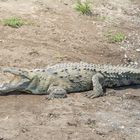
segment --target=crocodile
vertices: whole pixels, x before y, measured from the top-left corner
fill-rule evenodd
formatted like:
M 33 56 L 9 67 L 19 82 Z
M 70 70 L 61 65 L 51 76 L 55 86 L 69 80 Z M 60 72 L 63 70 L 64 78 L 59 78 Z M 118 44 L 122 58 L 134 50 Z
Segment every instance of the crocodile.
M 0 87 L 0 95 L 4 95 L 10 92 L 18 91 L 23 92 L 34 94 L 43 95 L 47 95 L 47 98 L 49 99 L 60 98 L 66 98 L 68 93 L 73 93 L 79 92 L 90 91 L 92 92 L 86 92 L 86 96 L 89 98 L 94 98 L 105 95 L 104 94 L 104 89 L 131 85 L 139 85 L 140 83 L 140 69 L 134 67 L 126 66 L 119 66 L 94 64 L 90 64 L 83 62 L 78 62 L 72 63 L 68 62 L 70 63 L 62 63 L 53 65 L 43 69 L 34 69 L 32 70 L 16 68 L 1 68 L 2 72 L 7 73 L 7 72 L 13 74 L 16 78 L 7 83 L 1 84 Z

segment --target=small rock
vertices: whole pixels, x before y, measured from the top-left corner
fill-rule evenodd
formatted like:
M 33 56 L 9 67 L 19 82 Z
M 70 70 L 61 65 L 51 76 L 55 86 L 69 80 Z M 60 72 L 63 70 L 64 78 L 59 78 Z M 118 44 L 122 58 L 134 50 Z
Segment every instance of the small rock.
M 68 3 L 64 2 L 64 5 L 68 5 Z
M 126 127 L 122 126 L 119 128 L 123 129 Z
M 55 119 L 59 117 L 61 115 L 51 112 L 46 116 L 50 119 Z
M 135 50 L 138 52 L 140 52 L 140 48 Z
M 22 133 L 25 133 L 29 131 L 27 128 L 22 128 L 21 132 L 22 130 Z
M 67 122 L 68 127 L 69 126 L 73 126 L 77 127 L 77 123 L 75 122 Z
M 61 42 L 65 42 L 67 40 L 65 39 L 61 39 Z
M 124 54 L 124 58 L 128 58 L 126 54 Z
M 86 123 L 87 125 L 91 125 L 91 124 L 95 125 L 96 124 L 96 120 L 93 120 L 89 118 Z

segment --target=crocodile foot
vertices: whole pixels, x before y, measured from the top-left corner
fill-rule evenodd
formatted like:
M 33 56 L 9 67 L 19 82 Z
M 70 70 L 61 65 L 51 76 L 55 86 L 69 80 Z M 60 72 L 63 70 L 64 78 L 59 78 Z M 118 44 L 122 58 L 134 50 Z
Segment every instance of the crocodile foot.
M 50 90 L 50 93 L 47 97 L 48 101 L 49 100 L 56 98 L 66 98 L 67 97 L 67 93 L 66 90 L 60 87 L 54 87 L 48 90 Z

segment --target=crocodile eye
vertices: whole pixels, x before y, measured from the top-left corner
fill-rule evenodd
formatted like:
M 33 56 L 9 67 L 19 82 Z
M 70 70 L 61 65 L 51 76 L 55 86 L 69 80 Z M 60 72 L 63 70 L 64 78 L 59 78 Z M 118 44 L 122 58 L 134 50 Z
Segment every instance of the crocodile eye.
M 64 70 L 61 70 L 61 72 L 64 72 Z
M 55 72 L 53 74 L 57 75 L 59 73 Z

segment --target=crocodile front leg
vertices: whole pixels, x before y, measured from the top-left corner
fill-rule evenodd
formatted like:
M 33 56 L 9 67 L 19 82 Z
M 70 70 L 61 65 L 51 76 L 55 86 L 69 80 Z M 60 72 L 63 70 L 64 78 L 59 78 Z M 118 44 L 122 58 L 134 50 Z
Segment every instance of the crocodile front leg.
M 57 86 L 51 86 L 48 90 L 49 96 L 48 94 L 47 99 L 48 99 L 51 100 L 49 99 L 60 98 L 66 98 L 67 96 L 67 91 L 61 87 Z
M 98 73 L 96 74 L 92 77 L 93 91 L 89 93 L 87 91 L 86 96 L 89 98 L 95 98 L 103 95 L 104 94 L 103 89 L 103 88 L 102 84 L 104 80 L 104 76 L 102 74 Z

